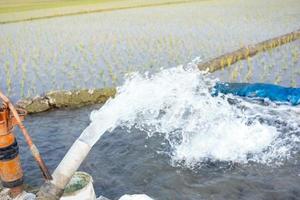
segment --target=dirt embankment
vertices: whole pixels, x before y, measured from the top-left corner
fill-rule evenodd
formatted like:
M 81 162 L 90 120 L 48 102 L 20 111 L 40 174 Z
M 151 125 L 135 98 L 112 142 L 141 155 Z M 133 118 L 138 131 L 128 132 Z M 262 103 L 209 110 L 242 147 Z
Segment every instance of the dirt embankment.
M 86 89 L 70 91 L 52 91 L 48 93 L 43 96 L 39 96 L 34 98 L 30 98 L 22 100 L 17 103 L 17 107 L 27 110 L 29 114 L 43 112 L 53 109 L 66 108 L 77 108 L 88 105 L 95 104 L 102 104 L 106 102 L 110 98 L 115 96 L 116 90 L 115 88 L 105 88 L 103 89 Z

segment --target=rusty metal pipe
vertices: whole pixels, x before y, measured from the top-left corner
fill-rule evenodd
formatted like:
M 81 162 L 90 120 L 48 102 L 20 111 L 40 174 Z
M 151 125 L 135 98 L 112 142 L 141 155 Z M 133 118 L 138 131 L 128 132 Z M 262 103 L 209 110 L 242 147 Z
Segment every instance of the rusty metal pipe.
M 23 192 L 23 173 L 20 160 L 19 153 L 19 147 L 16 139 L 13 133 L 13 127 L 14 125 L 11 118 L 9 108 L 5 105 L 0 106 L 0 177 L 3 187 L 9 188 L 9 195 L 13 198 L 17 196 Z
M 43 175 L 46 180 L 52 180 L 52 177 L 48 169 L 45 164 L 45 163 L 40 154 L 37 148 L 32 141 L 32 140 L 27 130 L 23 124 L 21 119 L 16 109 L 7 97 L 0 91 L 0 97 L 3 101 L 8 107 L 12 113 L 16 121 L 16 123 L 19 127 L 21 130 L 22 134 L 23 134 L 31 152 L 41 170 Z

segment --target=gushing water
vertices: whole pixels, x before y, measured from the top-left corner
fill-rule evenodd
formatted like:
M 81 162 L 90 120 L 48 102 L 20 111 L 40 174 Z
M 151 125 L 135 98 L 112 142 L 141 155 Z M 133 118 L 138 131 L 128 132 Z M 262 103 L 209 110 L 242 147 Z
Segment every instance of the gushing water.
M 242 163 L 257 162 L 267 164 L 281 164 L 299 151 L 300 134 L 299 107 L 291 107 L 287 105 L 277 105 L 270 102 L 265 103 L 253 102 L 236 97 L 220 95 L 216 97 L 211 97 L 211 89 L 217 80 L 212 79 L 208 73 L 199 72 L 195 65 L 190 64 L 185 67 L 181 66 L 169 69 L 163 69 L 158 73 L 152 75 L 135 73 L 128 76 L 123 86 L 118 88 L 116 97 L 108 101 L 100 110 L 91 112 L 91 123 L 82 134 L 79 139 L 92 146 L 100 139 L 104 132 L 113 130 L 118 126 L 124 126 L 128 128 L 137 128 L 147 133 L 150 137 L 156 134 L 162 134 L 167 142 L 170 147 L 168 153 L 171 158 L 172 163 L 184 163 L 189 168 L 206 161 L 225 161 Z

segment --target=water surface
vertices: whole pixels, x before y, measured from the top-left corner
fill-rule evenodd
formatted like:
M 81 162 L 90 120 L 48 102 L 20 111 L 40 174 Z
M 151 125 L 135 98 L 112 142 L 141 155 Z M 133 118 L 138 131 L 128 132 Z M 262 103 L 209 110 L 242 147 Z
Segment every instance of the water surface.
M 142 77 L 136 77 L 128 80 L 119 90 L 118 96 L 92 115 L 93 123 L 105 126 L 112 121 L 110 130 L 105 133 L 95 145 L 88 157 L 82 165 L 81 170 L 88 172 L 94 177 L 94 182 L 96 193 L 115 199 L 126 193 L 145 193 L 157 199 L 298 199 L 300 191 L 299 148 L 300 134 L 299 107 L 290 107 L 286 105 L 276 105 L 269 102 L 254 102 L 233 97 L 210 97 L 208 87 L 212 80 L 194 72 L 184 72 L 179 67 L 160 72 L 152 78 Z M 91 111 L 100 109 L 100 104 L 89 107 L 73 110 L 62 110 L 39 114 L 28 117 L 26 124 L 46 161 L 51 170 L 55 168 L 73 142 L 90 123 L 88 116 Z M 27 182 L 33 185 L 38 185 L 42 182 L 39 170 L 21 141 L 21 154 Z M 153 95 L 154 89 L 160 87 L 162 91 L 162 95 L 147 96 L 150 100 L 145 99 L 145 95 Z M 111 111 L 106 118 L 102 118 L 102 114 Z M 139 86 L 144 87 L 150 90 L 139 90 Z M 142 99 L 136 99 L 136 94 L 141 95 Z M 176 78 L 176 84 L 166 84 L 173 82 Z

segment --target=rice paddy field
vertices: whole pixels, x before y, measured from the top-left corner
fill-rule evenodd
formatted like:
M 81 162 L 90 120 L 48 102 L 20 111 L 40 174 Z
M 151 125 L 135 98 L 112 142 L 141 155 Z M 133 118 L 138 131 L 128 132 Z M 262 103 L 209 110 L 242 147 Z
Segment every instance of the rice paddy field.
M 243 47 L 300 29 L 300 0 L 195 0 L 189 1 L 131 0 L 116 1 L 89 0 L 83 4 L 81 0 L 74 0 L 71 6 L 64 0 L 45 1 L 27 0 L 27 7 L 22 4 L 26 1 L 14 0 L 15 4 L 0 0 L 0 90 L 15 102 L 22 98 L 33 97 L 54 90 L 68 90 L 88 88 L 118 87 L 118 95 L 103 105 L 94 105 L 78 109 L 65 109 L 29 115 L 24 123 L 52 173 L 74 141 L 89 124 L 98 124 L 101 130 L 87 134 L 85 140 L 92 140 L 95 145 L 79 169 L 93 175 L 95 192 L 115 200 L 124 194 L 144 193 L 158 200 L 299 200 L 300 194 L 300 137 L 299 106 L 277 105 L 270 102 L 263 103 L 230 96 L 212 97 L 210 91 L 216 79 L 233 82 L 258 82 L 271 83 L 292 87 L 300 87 L 300 41 L 298 40 L 259 54 L 208 75 L 189 67 Z M 44 180 L 20 133 L 16 129 L 26 184 L 36 188 L 40 187 Z
M 147 0 L 149 1 L 141 0 L 41 0 L 0 0 L 0 24 L 24 21 L 28 21 L 36 19 L 42 19 L 62 16 L 84 14 L 88 13 L 109 11 L 132 8 L 145 7 L 150 7 L 160 5 L 165 5 L 185 3 L 194 1 L 196 0 Z
M 201 0 L 176 4 L 126 9 L 80 15 L 69 16 L 5 24 L 0 25 L 0 83 L 1 89 L 14 100 L 27 97 L 32 97 L 51 90 L 64 90 L 84 88 L 97 88 L 121 85 L 125 75 L 132 72 L 154 72 L 158 70 L 188 63 L 196 58 L 205 61 L 217 56 L 237 49 L 245 45 L 249 45 L 299 29 L 300 25 L 300 4 L 298 0 L 266 0 L 262 1 L 230 0 L 217 0 L 205 1 Z M 299 40 L 258 55 L 245 61 L 242 61 L 223 71 L 218 72 L 214 75 L 222 80 L 246 82 L 270 82 L 294 87 L 300 85 L 300 74 L 299 61 L 300 45 Z

